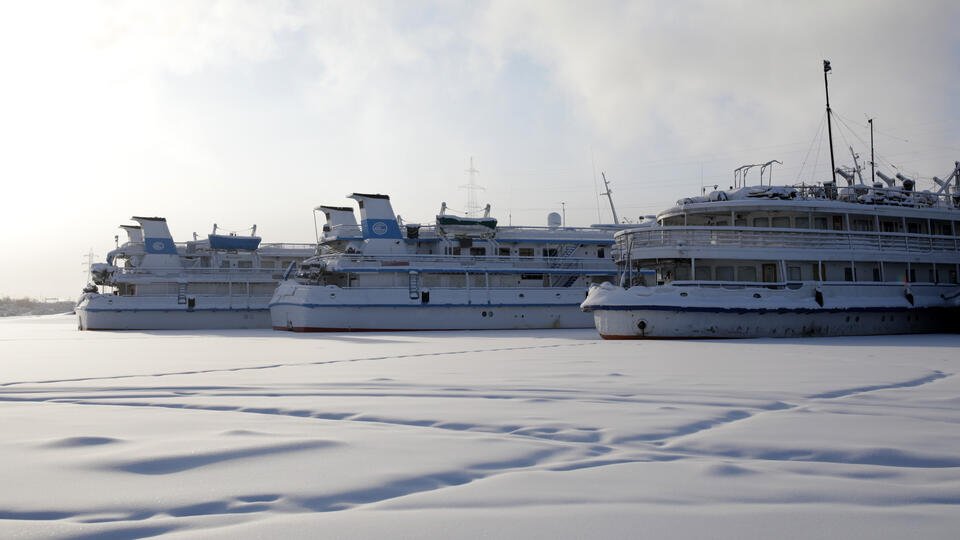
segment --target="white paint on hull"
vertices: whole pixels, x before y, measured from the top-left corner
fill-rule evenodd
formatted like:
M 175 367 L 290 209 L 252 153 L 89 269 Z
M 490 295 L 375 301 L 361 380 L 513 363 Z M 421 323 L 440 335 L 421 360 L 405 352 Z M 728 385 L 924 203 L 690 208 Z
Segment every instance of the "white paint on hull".
M 82 297 L 76 309 L 79 330 L 180 330 L 203 329 L 249 329 L 270 327 L 270 317 L 266 298 L 259 298 L 197 297 L 194 308 L 190 309 L 185 304 L 178 304 L 176 297 L 124 297 L 105 295 L 89 294 Z
M 806 284 L 795 289 L 769 289 L 757 287 L 734 289 L 662 286 L 658 287 L 636 287 L 626 290 L 609 286 L 594 288 L 583 305 L 584 309 L 593 312 L 595 324 L 601 336 L 610 339 L 678 338 L 732 338 L 865 335 L 941 332 L 958 331 L 954 323 L 957 308 L 942 297 L 957 289 L 957 285 L 917 285 L 906 288 L 901 284 L 868 286 L 847 284 Z M 823 303 L 816 302 L 818 289 Z
M 311 331 L 436 330 L 482 330 L 560 328 L 589 328 L 593 326 L 593 317 L 579 309 L 579 304 L 586 292 L 579 289 L 562 290 L 539 288 L 485 289 L 431 289 L 427 303 L 421 297 L 411 298 L 408 290 L 395 288 L 361 288 L 351 289 L 298 285 L 294 281 L 280 284 L 271 304 L 271 315 L 274 328 L 280 330 Z

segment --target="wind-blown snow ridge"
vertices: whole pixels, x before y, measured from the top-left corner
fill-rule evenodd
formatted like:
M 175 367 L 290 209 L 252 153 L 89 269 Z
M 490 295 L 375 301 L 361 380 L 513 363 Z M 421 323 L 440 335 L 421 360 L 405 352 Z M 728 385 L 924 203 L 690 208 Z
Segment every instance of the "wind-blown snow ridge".
M 828 399 L 839 398 L 869 392 L 898 388 L 908 388 L 926 384 L 951 376 L 951 374 L 940 371 L 936 371 L 925 376 L 901 382 L 857 387 L 825 392 L 808 396 L 811 399 Z

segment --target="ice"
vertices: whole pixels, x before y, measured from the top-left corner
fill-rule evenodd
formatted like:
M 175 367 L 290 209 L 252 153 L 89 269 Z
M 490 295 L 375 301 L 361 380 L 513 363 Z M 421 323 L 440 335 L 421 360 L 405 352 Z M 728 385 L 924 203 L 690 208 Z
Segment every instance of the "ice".
M 0 537 L 131 538 L 163 535 L 173 538 L 459 537 L 870 538 L 954 538 L 960 524 L 960 357 L 960 335 L 941 335 L 718 341 L 602 341 L 591 331 L 449 332 L 303 335 L 272 331 L 164 332 L 78 332 L 73 316 L 15 317 L 0 321 L 0 413 L 3 420 Z

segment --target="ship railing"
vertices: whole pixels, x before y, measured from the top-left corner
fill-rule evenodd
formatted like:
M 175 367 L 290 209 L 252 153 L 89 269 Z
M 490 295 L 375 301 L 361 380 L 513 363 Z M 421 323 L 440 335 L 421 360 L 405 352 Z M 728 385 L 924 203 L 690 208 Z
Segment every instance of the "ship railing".
M 181 279 L 188 281 L 192 278 L 201 277 L 215 277 L 220 278 L 224 281 L 246 281 L 252 278 L 271 279 L 280 279 L 285 269 L 278 266 L 273 268 L 268 267 L 262 268 L 190 268 L 178 267 L 118 268 L 111 273 L 115 277 L 120 276 L 162 276 L 165 281 Z
M 727 248 L 750 249 L 798 249 L 864 251 L 880 251 L 890 253 L 960 253 L 960 237 L 910 233 L 867 231 L 840 231 L 801 229 L 680 226 L 627 231 L 617 236 L 617 256 L 621 259 L 630 256 L 627 252 L 652 248 Z
M 537 271 L 559 270 L 568 271 L 604 271 L 613 269 L 611 261 L 606 258 L 536 257 L 428 255 L 403 255 L 399 256 L 351 254 L 337 254 L 316 256 L 311 262 L 322 261 L 336 266 L 340 271 L 349 271 L 354 268 L 363 270 L 409 268 L 412 272 L 422 268 L 439 268 L 462 269 L 469 272 L 494 272 L 513 269 Z
M 258 252 L 266 249 L 296 251 L 307 251 L 316 249 L 316 243 L 261 243 L 258 247 Z M 205 244 L 206 240 L 201 240 L 194 242 L 179 242 L 175 243 L 177 250 L 188 254 L 193 254 L 197 252 L 198 248 L 209 249 L 209 245 Z
M 794 280 L 770 282 L 755 281 L 705 280 L 674 280 L 668 284 L 679 287 L 708 288 L 719 288 L 733 290 L 748 288 L 764 288 L 774 290 L 798 290 L 805 286 L 838 285 L 848 286 L 853 285 L 860 287 L 897 287 L 902 288 L 906 286 L 951 286 L 955 284 L 940 282 L 926 282 L 918 281 L 907 284 L 901 281 L 880 281 L 876 282 L 870 281 L 825 281 L 810 280 L 806 281 Z

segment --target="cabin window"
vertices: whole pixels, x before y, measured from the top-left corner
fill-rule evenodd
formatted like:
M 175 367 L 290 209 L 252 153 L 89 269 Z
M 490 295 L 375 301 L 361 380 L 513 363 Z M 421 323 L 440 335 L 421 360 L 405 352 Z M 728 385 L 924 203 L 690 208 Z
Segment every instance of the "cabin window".
M 275 266 L 275 261 L 262 261 L 261 263 L 261 267 L 265 269 L 273 269 L 277 266 Z
M 461 255 L 461 248 L 459 247 L 453 247 L 452 250 L 452 255 L 457 256 Z
M 518 248 L 518 253 L 520 257 L 533 257 L 534 255 L 534 249 L 532 248 Z
M 753 219 L 753 227 L 769 227 L 769 218 L 765 217 L 757 217 Z
M 937 282 L 936 278 L 935 273 L 933 269 L 929 269 L 928 272 L 928 282 L 935 283 Z
M 788 266 L 788 279 L 792 281 L 798 281 L 802 279 L 801 270 L 800 266 Z
M 809 217 L 796 217 L 795 220 L 795 228 L 805 228 L 803 229 L 809 228 Z
M 543 274 L 521 274 L 520 277 L 521 280 L 542 280 L 543 278 Z
M 547 248 L 543 249 L 543 256 L 546 257 L 557 257 L 558 255 L 558 249 L 556 248 Z
M 597 253 L 597 257 L 600 258 L 604 258 L 605 256 L 605 252 L 604 248 L 600 247 L 602 248 L 598 248 Z
M 878 282 L 882 281 L 881 276 L 880 268 L 874 266 L 873 271 L 873 281 Z
M 881 224 L 883 232 L 898 232 L 900 229 L 900 222 L 896 221 L 882 221 Z
M 950 222 L 946 221 L 932 221 L 933 229 L 934 234 L 939 235 L 946 236 L 952 234 L 951 226 Z
M 757 269 L 753 266 L 738 266 L 738 281 L 755 282 L 757 281 Z
M 950 278 L 950 282 L 954 283 L 958 283 L 958 275 L 956 271 L 957 270 L 952 270 L 949 272 Z
M 734 220 L 735 226 L 746 226 L 747 224 L 747 220 L 742 218 L 738 218 Z
M 485 256 L 486 254 L 486 248 L 484 247 L 471 247 L 470 250 L 470 255 L 473 256 Z
M 782 217 L 772 217 L 771 223 L 773 227 L 786 228 L 790 228 L 790 218 L 784 216 Z
M 910 283 L 916 282 L 916 269 L 911 268 L 908 273 L 908 282 L 912 282 Z
M 858 231 L 869 231 L 873 230 L 873 221 L 864 219 L 855 219 L 853 223 L 853 230 Z
M 815 217 L 813 223 L 814 229 L 825 230 L 827 229 L 827 217 Z
M 907 225 L 908 233 L 915 234 L 919 234 L 920 232 L 920 226 L 918 223 L 914 222 L 908 222 Z
M 832 218 L 832 230 L 844 230 L 844 223 L 843 225 L 844 220 L 842 215 L 833 215 Z
M 854 281 L 854 275 L 855 277 L 854 269 L 850 267 L 845 267 L 844 270 L 844 281 Z
M 711 268 L 708 266 L 697 266 L 695 272 L 695 280 L 707 281 L 711 280 Z
M 228 261 L 224 260 L 226 261 L 221 261 L 220 268 L 223 269 L 230 268 L 230 261 Z
M 498 251 L 498 255 L 502 257 L 508 257 L 512 254 L 510 248 L 499 247 Z
M 718 219 L 715 224 L 717 226 L 728 226 L 729 222 L 727 219 Z
M 716 279 L 719 281 L 734 281 L 734 268 L 731 266 L 716 266 Z

